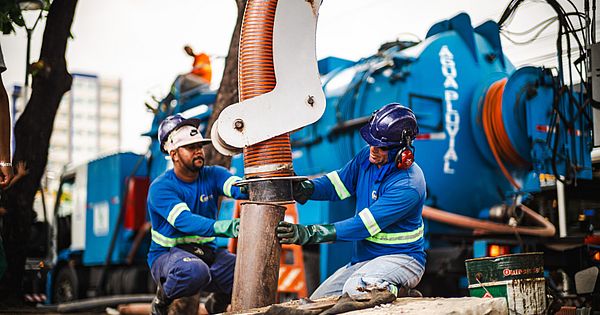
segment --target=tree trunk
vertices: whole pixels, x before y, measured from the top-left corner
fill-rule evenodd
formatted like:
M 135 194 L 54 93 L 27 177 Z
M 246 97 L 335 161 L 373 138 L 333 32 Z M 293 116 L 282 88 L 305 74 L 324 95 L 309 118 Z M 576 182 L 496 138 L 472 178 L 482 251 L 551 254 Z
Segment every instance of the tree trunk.
M 27 246 L 33 215 L 33 202 L 47 163 L 48 151 L 55 116 L 64 93 L 71 89 L 72 78 L 67 70 L 65 56 L 66 48 L 75 11 L 77 0 L 54 0 L 50 7 L 44 32 L 40 58 L 44 68 L 33 77 L 32 86 L 32 94 L 25 110 L 16 124 L 15 129 L 16 148 L 13 161 L 26 161 L 29 171 L 29 175 L 24 177 L 8 190 L 9 210 L 4 219 L 2 234 L 8 263 L 8 267 L 2 282 L 1 299 L 15 299 L 19 301 L 22 294 L 22 283 Z
M 217 119 L 223 109 L 232 104 L 239 102 L 238 85 L 238 68 L 239 42 L 241 30 L 241 26 L 246 4 L 246 0 L 235 0 L 238 8 L 238 15 L 235 28 L 231 40 L 228 54 L 225 63 L 224 73 L 221 82 L 211 116 L 208 122 L 207 135 L 209 138 L 212 125 Z M 219 153 L 212 147 L 206 151 L 206 160 L 208 165 L 221 165 L 229 168 L 232 159 Z

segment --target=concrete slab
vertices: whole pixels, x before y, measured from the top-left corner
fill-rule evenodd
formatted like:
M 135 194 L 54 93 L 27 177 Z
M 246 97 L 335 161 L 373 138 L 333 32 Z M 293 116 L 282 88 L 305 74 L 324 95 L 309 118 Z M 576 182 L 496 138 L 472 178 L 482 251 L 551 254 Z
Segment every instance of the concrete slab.
M 508 309 L 506 299 L 502 298 L 486 298 L 465 297 L 461 298 L 398 298 L 393 303 L 385 304 L 372 308 L 343 313 L 349 315 L 370 314 L 374 315 L 393 314 L 415 315 L 425 314 L 440 315 L 444 314 L 461 315 L 503 315 L 508 314 Z M 338 297 L 328 297 L 330 298 L 319 299 L 310 304 L 310 309 L 316 309 L 320 306 L 329 305 L 328 308 L 334 304 Z M 280 304 L 282 306 L 303 309 L 309 305 L 303 305 L 297 300 Z M 244 311 L 234 314 L 262 314 L 267 311 L 269 307 L 262 308 Z
M 461 298 L 399 298 L 394 303 L 386 304 L 374 308 L 344 313 L 349 315 L 368 314 L 403 314 L 407 315 L 414 314 L 442 314 L 465 315 L 501 315 L 508 314 L 507 301 L 503 298 L 486 298 L 465 297 Z

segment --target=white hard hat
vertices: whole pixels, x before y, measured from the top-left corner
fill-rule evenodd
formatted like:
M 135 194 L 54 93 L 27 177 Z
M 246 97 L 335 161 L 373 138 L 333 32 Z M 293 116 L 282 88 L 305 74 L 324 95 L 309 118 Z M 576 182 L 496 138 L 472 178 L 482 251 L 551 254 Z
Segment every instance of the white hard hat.
M 211 139 L 204 139 L 201 133 L 196 126 L 186 124 L 170 132 L 169 136 L 164 144 L 164 148 L 167 153 L 178 148 L 189 144 L 196 143 L 206 144 L 211 143 Z

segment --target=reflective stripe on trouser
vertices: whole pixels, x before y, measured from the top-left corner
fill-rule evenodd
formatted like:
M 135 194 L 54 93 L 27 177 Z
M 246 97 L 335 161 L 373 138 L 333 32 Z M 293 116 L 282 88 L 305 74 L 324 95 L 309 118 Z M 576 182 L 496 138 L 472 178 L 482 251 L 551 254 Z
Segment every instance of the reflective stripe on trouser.
M 201 243 L 205 243 L 210 242 L 215 240 L 215 237 L 190 236 L 186 236 L 174 238 L 167 237 L 152 229 L 151 231 L 152 241 L 164 247 L 174 247 L 180 244 Z
M 343 200 L 351 196 L 338 174 L 336 170 L 325 175 L 330 180 L 333 185 L 340 200 Z
M 424 267 L 415 259 L 407 255 L 401 254 L 380 256 L 368 261 L 360 262 L 353 265 L 347 265 L 340 268 L 317 288 L 310 298 L 315 299 L 334 295 L 339 296 L 346 292 L 352 295 L 357 295 L 362 293 L 357 288 L 371 287 L 388 288 L 392 293 L 396 293 L 400 287 L 413 288 L 419 283 L 424 272 Z

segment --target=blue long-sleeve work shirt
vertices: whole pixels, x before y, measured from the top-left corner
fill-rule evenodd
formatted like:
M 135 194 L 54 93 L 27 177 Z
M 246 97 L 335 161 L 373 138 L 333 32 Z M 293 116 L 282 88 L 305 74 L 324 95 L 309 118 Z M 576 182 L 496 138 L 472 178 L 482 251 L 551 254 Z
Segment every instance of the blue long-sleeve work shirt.
M 178 179 L 173 170 L 169 170 L 154 180 L 150 187 L 147 201 L 147 206 L 152 228 L 152 240 L 148 256 L 148 263 L 150 267 L 156 258 L 178 244 L 191 243 L 203 243 L 215 248 L 214 226 L 217 217 L 218 203 L 218 196 L 225 196 L 237 199 L 244 199 L 248 196 L 242 193 L 238 187 L 232 185 L 242 178 L 233 175 L 224 168 L 219 166 L 205 166 L 200 171 L 198 178 L 192 184 Z
M 405 254 L 414 258 L 425 267 L 425 258 L 423 232 L 422 208 L 426 198 L 426 186 L 424 176 L 420 167 L 415 163 L 407 170 L 396 169 L 392 161 L 380 168 L 369 162 L 369 146 L 360 151 L 356 156 L 341 169 L 327 174 L 314 180 L 315 189 L 310 199 L 335 201 L 345 199 L 351 196 L 356 196 L 356 209 L 355 216 L 345 220 L 334 223 L 338 240 L 355 242 L 351 264 L 372 259 L 379 256 L 394 254 Z M 387 160 L 393 160 L 392 156 Z

